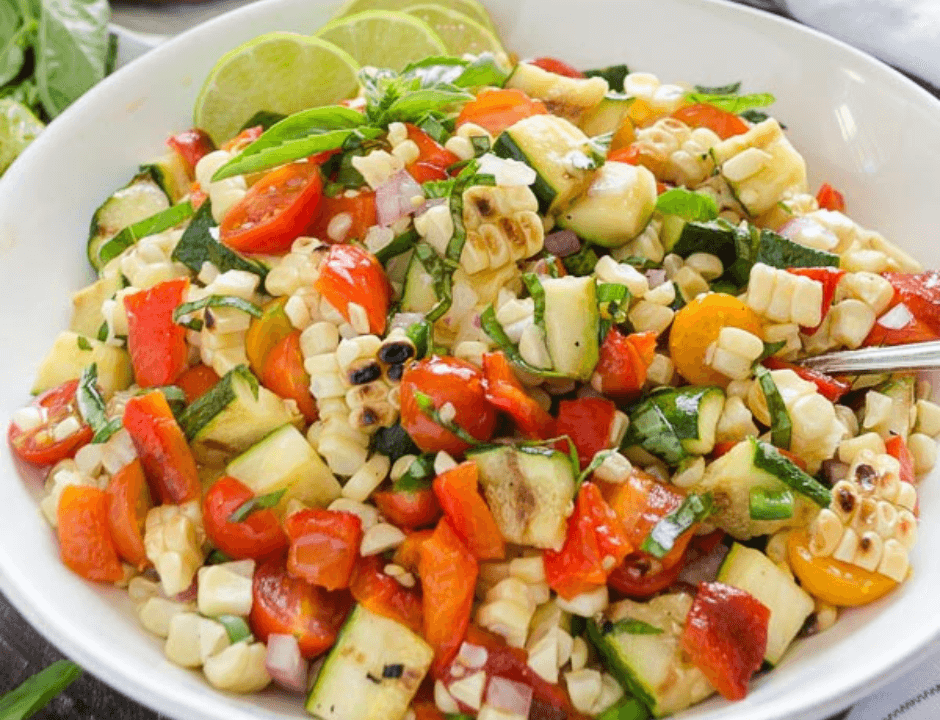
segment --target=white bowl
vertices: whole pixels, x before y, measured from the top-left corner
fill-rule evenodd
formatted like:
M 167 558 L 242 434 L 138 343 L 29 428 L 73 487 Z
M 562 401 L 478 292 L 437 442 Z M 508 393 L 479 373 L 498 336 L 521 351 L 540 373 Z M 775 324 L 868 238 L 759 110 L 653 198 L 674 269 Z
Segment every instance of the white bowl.
M 579 0 L 487 0 L 507 45 L 522 56 L 555 55 L 582 67 L 626 62 L 670 81 L 722 84 L 741 79 L 746 91 L 773 91 L 778 99 L 773 113 L 788 126 L 791 139 L 808 160 L 813 188 L 826 180 L 845 193 L 850 213 L 864 225 L 878 229 L 929 264 L 938 264 L 932 246 L 940 197 L 934 169 L 940 154 L 940 103 L 902 76 L 867 56 L 792 23 L 739 6 L 702 0 Z M 7 297 L 0 312 L 6 372 L 0 391 L 0 426 L 5 428 L 13 411 L 25 403 L 38 362 L 69 317 L 69 293 L 92 280 L 84 249 L 89 219 L 97 204 L 132 175 L 138 162 L 159 153 L 168 134 L 189 127 L 193 101 L 204 77 L 222 53 L 260 33 L 276 30 L 313 31 L 329 17 L 330 6 L 309 0 L 267 0 L 219 18 L 160 47 L 104 81 L 55 121 L 0 182 L 0 283 Z M 38 515 L 39 481 L 20 476 L 4 443 L 0 468 L 5 498 L 0 507 L 0 587 L 29 621 L 67 654 L 114 688 L 171 717 L 207 720 L 306 717 L 300 699 L 272 691 L 246 698 L 215 692 L 198 674 L 175 667 L 164 659 L 160 642 L 143 632 L 122 592 L 85 583 L 60 564 L 54 535 Z M 733 704 L 714 699 L 680 715 L 684 718 L 735 720 L 814 719 L 839 710 L 891 678 L 940 633 L 935 591 L 940 585 L 940 503 L 936 474 L 923 484 L 921 538 L 914 556 L 915 575 L 899 591 L 875 605 L 845 614 L 834 629 L 796 645 L 779 668 L 758 680 L 746 700 Z

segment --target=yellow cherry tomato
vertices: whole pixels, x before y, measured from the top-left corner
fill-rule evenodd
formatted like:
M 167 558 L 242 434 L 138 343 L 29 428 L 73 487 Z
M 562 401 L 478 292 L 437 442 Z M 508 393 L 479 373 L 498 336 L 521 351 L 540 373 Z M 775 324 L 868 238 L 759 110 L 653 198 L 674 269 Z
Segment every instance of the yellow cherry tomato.
M 288 298 L 282 297 L 270 301 L 263 306 L 261 318 L 252 318 L 245 340 L 246 352 L 250 367 L 256 374 L 260 376 L 266 360 L 271 351 L 285 337 L 293 332 L 294 328 L 284 309 Z
M 788 539 L 788 557 L 791 568 L 805 590 L 815 597 L 830 604 L 841 607 L 864 605 L 883 597 L 897 586 L 897 582 L 883 575 L 828 557 L 816 557 L 810 551 L 808 533 L 804 530 L 791 532 Z
M 708 366 L 705 359 L 708 347 L 717 340 L 722 328 L 730 326 L 745 330 L 762 338 L 762 327 L 759 316 L 742 301 L 733 296 L 721 293 L 710 293 L 699 296 L 676 313 L 670 334 L 669 349 L 676 369 L 683 378 L 693 385 L 718 385 L 724 387 L 729 384 L 730 379 Z

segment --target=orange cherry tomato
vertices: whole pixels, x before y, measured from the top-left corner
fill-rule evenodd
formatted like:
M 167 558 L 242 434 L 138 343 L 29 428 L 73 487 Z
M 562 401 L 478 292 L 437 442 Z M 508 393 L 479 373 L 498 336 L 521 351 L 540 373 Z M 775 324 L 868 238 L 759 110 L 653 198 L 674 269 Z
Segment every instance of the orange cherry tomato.
M 817 195 L 817 201 L 820 208 L 832 211 L 844 212 L 845 208 L 845 200 L 842 194 L 828 183 L 824 183 L 820 188 Z
M 260 377 L 269 354 L 274 347 L 295 330 L 284 309 L 288 298 L 282 297 L 271 300 L 263 306 L 261 317 L 253 317 L 245 337 L 245 349 L 251 370 Z
M 270 634 L 290 634 L 296 636 L 303 657 L 309 659 L 320 655 L 333 645 L 352 605 L 352 599 L 347 592 L 330 592 L 288 574 L 283 558 L 275 558 L 262 562 L 254 572 L 252 584 L 252 604 L 249 620 L 252 631 L 261 642 L 266 642 Z
M 315 219 L 307 233 L 325 243 L 346 242 L 356 239 L 363 240 L 368 229 L 377 223 L 376 214 L 375 193 L 367 190 L 360 190 L 354 197 L 347 197 L 344 192 L 333 197 L 324 196 L 321 201 L 319 210 Z M 329 225 L 333 218 L 340 213 L 345 213 L 350 217 L 351 223 L 343 238 L 338 241 L 331 237 L 328 232 Z
M 192 403 L 207 392 L 219 382 L 220 378 L 210 366 L 200 363 L 186 370 L 176 379 L 175 383 L 184 393 L 188 403 Z
M 220 241 L 236 251 L 256 253 L 282 253 L 289 250 L 294 240 L 303 234 L 316 216 L 321 201 L 323 184 L 318 165 L 308 162 L 301 162 L 286 165 L 271 171 L 249 189 L 246 195 L 228 211 L 220 226 Z
M 290 548 L 287 564 L 290 573 L 331 591 L 348 587 L 359 552 L 363 531 L 359 517 L 351 513 L 313 508 L 301 510 L 290 515 L 285 522 L 285 529 L 290 539 Z
M 142 388 L 173 384 L 177 377 L 187 368 L 188 348 L 186 340 L 186 328 L 173 321 L 174 310 L 184 302 L 189 285 L 189 278 L 179 278 L 160 283 L 148 289 L 125 296 L 123 301 L 127 316 L 128 328 L 127 345 L 134 371 L 135 380 Z
M 141 570 L 149 564 L 144 545 L 143 534 L 146 515 L 153 505 L 141 462 L 137 458 L 116 473 L 109 482 L 106 491 L 109 500 L 108 527 L 118 554 L 123 560 Z
M 867 604 L 881 598 L 895 588 L 898 583 L 889 577 L 828 557 L 818 557 L 813 555 L 809 547 L 809 539 L 806 530 L 798 530 L 790 533 L 788 539 L 788 558 L 791 568 L 805 590 L 815 597 L 838 607 L 855 606 Z
M 261 124 L 243 130 L 236 136 L 228 140 L 221 145 L 221 149 L 236 154 L 259 138 L 264 133 L 264 128 Z
M 206 494 L 203 503 L 203 512 L 206 534 L 214 546 L 230 557 L 236 559 L 259 559 L 282 553 L 288 547 L 288 540 L 274 511 L 270 508 L 256 509 L 239 522 L 230 520 L 232 514 L 255 496 L 251 489 L 233 477 L 223 476 L 214 483 Z
M 303 357 L 300 346 L 300 330 L 294 330 L 280 341 L 269 353 L 261 375 L 262 384 L 282 398 L 294 400 L 307 422 L 314 422 L 318 417 L 317 404 L 310 391 L 310 377 L 303 365 Z
M 348 305 L 355 302 L 365 310 L 371 332 L 378 335 L 384 335 L 388 310 L 391 300 L 391 287 L 383 266 L 373 254 L 357 245 L 332 245 L 320 268 L 320 272 L 314 288 L 349 321 L 350 317 Z
M 123 578 L 123 570 L 108 528 L 108 496 L 104 491 L 92 486 L 79 486 L 71 485 L 63 490 L 57 510 L 58 532 L 61 556 L 64 564 L 85 579 L 103 582 L 115 582 Z
M 467 122 L 471 122 L 482 127 L 495 136 L 521 119 L 541 114 L 547 114 L 548 110 L 542 102 L 532 99 L 519 89 L 491 89 L 480 92 L 475 99 L 467 103 L 462 110 L 456 122 L 457 127 Z
M 473 462 L 465 462 L 437 476 L 433 482 L 433 489 L 447 518 L 458 535 L 473 555 L 479 560 L 499 560 L 504 558 L 506 550 L 505 541 L 491 512 L 479 491 L 477 465 Z
M 533 60 L 529 63 L 549 72 L 571 78 L 583 78 L 587 77 L 583 73 L 567 63 L 558 59 L 549 57 L 541 57 Z
M 23 430 L 12 421 L 8 429 L 8 440 L 14 452 L 21 460 L 37 466 L 47 466 L 73 456 L 83 446 L 90 442 L 93 436 L 92 430 L 82 419 L 75 402 L 75 394 L 79 380 L 70 380 L 55 388 L 47 391 L 34 400 L 32 405 L 45 414 L 46 419 L 35 428 Z M 53 439 L 52 430 L 60 423 L 70 417 L 80 421 L 80 427 L 78 431 L 59 441 Z
M 694 104 L 680 108 L 671 115 L 692 128 L 705 127 L 713 131 L 723 140 L 736 135 L 746 133 L 750 127 L 738 116 L 708 104 Z
M 496 427 L 497 415 L 495 408 L 486 400 L 483 372 L 473 364 L 451 357 L 433 356 L 414 363 L 405 370 L 400 386 L 401 412 L 401 424 L 421 450 L 428 452 L 436 452 L 443 450 L 455 456 L 464 452 L 470 445 L 439 425 L 420 409 L 415 393 L 420 393 L 431 398 L 438 413 L 445 404 L 451 404 L 456 412 L 454 421 L 475 439 L 484 442 L 491 438 Z

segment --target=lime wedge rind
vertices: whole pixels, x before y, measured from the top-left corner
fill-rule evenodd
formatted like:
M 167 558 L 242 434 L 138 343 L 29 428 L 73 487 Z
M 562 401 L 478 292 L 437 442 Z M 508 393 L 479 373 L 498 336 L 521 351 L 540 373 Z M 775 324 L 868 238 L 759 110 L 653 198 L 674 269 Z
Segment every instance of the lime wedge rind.
M 498 37 L 486 27 L 464 13 L 448 8 L 436 3 L 421 3 L 406 7 L 401 11 L 418 18 L 430 25 L 446 45 L 451 54 L 460 56 L 466 53 L 477 55 L 483 52 L 504 53 L 505 51 Z
M 331 42 L 345 50 L 361 65 L 400 70 L 409 63 L 429 56 L 447 54 L 447 47 L 428 24 L 410 15 L 394 11 L 372 10 L 348 16 L 332 21 L 318 30 L 315 36 Z

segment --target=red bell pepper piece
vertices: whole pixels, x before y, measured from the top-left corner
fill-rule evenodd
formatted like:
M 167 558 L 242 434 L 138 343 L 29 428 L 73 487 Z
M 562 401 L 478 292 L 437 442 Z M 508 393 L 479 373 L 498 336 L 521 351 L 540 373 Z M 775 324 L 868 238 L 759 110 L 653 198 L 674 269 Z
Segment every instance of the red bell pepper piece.
M 173 311 L 184 302 L 189 284 L 188 278 L 180 278 L 160 283 L 146 290 L 125 296 L 124 302 L 128 323 L 128 334 L 127 343 L 137 383 L 144 388 L 173 384 L 177 377 L 186 369 L 188 354 L 186 339 L 186 328 L 173 321 Z
M 746 133 L 750 128 L 741 118 L 734 114 L 720 109 L 712 105 L 703 103 L 684 106 L 672 114 L 674 118 L 693 128 L 705 127 L 710 129 L 718 135 L 723 140 L 733 136 Z
M 412 490 L 392 490 L 376 492 L 371 496 L 374 502 L 384 516 L 398 527 L 409 529 L 415 529 L 434 525 L 441 516 L 442 512 L 440 505 L 432 488 L 428 487 Z
M 539 405 L 537 401 L 526 393 L 513 371 L 504 353 L 500 352 L 491 352 L 483 355 L 483 369 L 485 376 L 484 386 L 486 399 L 494 406 L 510 415 L 521 431 L 528 437 L 534 439 L 547 439 L 555 434 L 555 421 L 549 413 Z
M 287 565 L 288 571 L 293 575 L 329 590 L 335 590 L 349 587 L 352 574 L 358 557 L 363 534 L 361 519 L 352 513 L 313 508 L 301 510 L 289 516 L 284 524 L 290 543 Z
M 370 332 L 379 335 L 384 334 L 388 309 L 391 299 L 391 286 L 382 266 L 375 256 L 363 248 L 353 245 L 332 245 L 320 268 L 320 273 L 314 288 L 349 321 L 348 303 L 356 303 L 364 308 L 369 320 Z
M 423 591 L 424 637 L 435 651 L 434 672 L 438 672 L 448 665 L 456 654 L 465 636 L 470 620 L 478 571 L 477 561 L 461 540 L 447 519 L 443 518 L 438 524 L 432 536 L 421 544 L 419 552 L 419 573 Z
M 594 397 L 574 399 L 561 401 L 555 427 L 555 434 L 560 436 L 567 435 L 574 443 L 577 450 L 581 469 L 585 469 L 597 453 L 611 445 L 611 433 L 617 406 L 609 399 Z
M 693 662 L 724 697 L 730 700 L 741 700 L 747 695 L 748 683 L 756 671 L 761 667 L 766 649 L 770 610 L 749 593 L 725 584 L 704 582 L 699 585 L 698 592 L 687 617 L 682 639 L 682 646 Z
M 442 180 L 447 178 L 447 169 L 460 160 L 458 156 L 446 149 L 425 132 L 413 124 L 407 123 L 406 127 L 409 139 L 417 144 L 420 153 L 418 159 L 406 168 L 415 180 L 420 183 L 430 180 Z
M 423 606 L 422 597 L 418 590 L 405 588 L 397 580 L 383 572 L 383 561 L 377 556 L 360 557 L 355 566 L 350 583 L 350 591 L 354 599 L 372 612 L 395 620 L 405 625 L 415 632 L 420 634 L 424 631 Z
M 898 435 L 892 435 L 885 443 L 887 453 L 895 458 L 899 461 L 900 467 L 899 478 L 903 481 L 912 484 L 916 484 L 916 478 L 913 460 L 904 438 Z
M 624 163 L 632 165 L 639 165 L 641 155 L 640 146 L 631 143 L 630 145 L 610 151 L 607 157 L 607 161 Z
M 421 545 L 432 536 L 434 531 L 428 529 L 408 533 L 403 543 L 396 548 L 393 558 L 395 563 L 411 572 L 417 573 L 420 560 L 420 553 Z
M 206 494 L 203 504 L 203 514 L 206 533 L 213 545 L 231 558 L 238 559 L 259 559 L 282 554 L 288 545 L 288 539 L 281 526 L 279 519 L 271 508 L 257 508 L 240 521 L 231 521 L 231 516 L 241 507 L 255 497 L 255 492 L 232 476 L 223 476 L 215 482 Z
M 206 132 L 196 127 L 171 136 L 167 141 L 167 145 L 181 156 L 187 165 L 190 178 L 193 174 L 196 166 L 201 158 L 215 150 L 215 144 Z
M 814 335 L 818 330 L 830 309 L 840 280 L 845 275 L 845 271 L 830 267 L 815 267 L 811 268 L 787 268 L 788 272 L 795 275 L 809 278 L 822 284 L 823 290 L 821 320 L 819 324 L 811 328 L 802 327 L 801 331 L 807 335 Z
M 375 193 L 370 191 L 361 191 L 356 195 L 350 198 L 343 194 L 331 197 L 323 195 L 316 218 L 308 230 L 308 234 L 326 243 L 332 243 L 337 242 L 329 236 L 328 229 L 329 224 L 335 216 L 341 213 L 347 213 L 351 219 L 351 224 L 341 242 L 348 242 L 355 239 L 362 241 L 369 227 L 377 223 L 376 214 Z
M 868 335 L 863 342 L 863 346 L 868 347 L 893 346 L 911 344 L 936 340 L 940 337 L 928 324 L 915 317 L 906 325 L 900 328 L 892 328 L 886 327 L 877 321 Z
M 153 506 L 142 465 L 138 458 L 126 465 L 113 475 L 105 491 L 109 499 L 108 518 L 109 532 L 119 556 L 125 561 L 139 569 L 143 569 L 149 564 L 143 538 L 145 521 L 148 512 Z
M 904 303 L 916 319 L 928 327 L 934 334 L 934 340 L 940 333 L 940 270 L 929 270 L 918 274 L 894 273 L 884 273 L 883 275 L 895 289 L 895 293 L 892 305 L 899 303 Z
M 831 401 L 836 402 L 851 389 L 851 382 L 830 376 L 820 371 L 808 368 L 784 361 L 774 357 L 770 357 L 764 360 L 762 364 L 770 370 L 791 369 L 802 379 L 815 384 L 819 393 Z
M 543 555 L 546 577 L 549 585 L 561 596 L 569 599 L 606 583 L 610 569 L 619 564 L 633 548 L 628 539 L 622 523 L 604 499 L 596 485 L 589 482 L 582 485 L 577 498 L 574 512 L 569 519 L 565 544 L 560 551 L 546 550 Z
M 651 332 L 637 333 L 625 336 L 615 328 L 611 328 L 601 345 L 598 364 L 595 368 L 592 384 L 598 392 L 616 399 L 628 399 L 639 394 L 646 380 L 647 371 L 655 356 L 656 334 Z
M 195 461 L 185 436 L 175 419 L 163 393 L 159 391 L 152 391 L 146 394 L 133 397 L 127 402 L 123 418 L 123 425 L 130 435 L 142 463 L 152 495 L 162 504 L 179 504 L 201 497 L 201 485 Z
M 123 578 L 123 569 L 109 531 L 108 522 L 109 499 L 105 492 L 95 487 L 73 485 L 65 488 L 60 498 L 57 511 L 58 531 L 61 557 L 65 565 L 85 579 L 103 582 L 115 582 Z
M 496 560 L 505 558 L 505 542 L 491 511 L 478 490 L 478 471 L 476 463 L 467 461 L 437 476 L 433 482 L 433 489 L 442 509 L 454 530 L 477 560 Z
M 828 183 L 824 183 L 820 188 L 817 194 L 817 201 L 820 207 L 827 210 L 834 211 L 844 212 L 845 208 L 845 202 L 844 197 L 840 192 L 836 190 Z
M 200 363 L 186 370 L 176 379 L 175 384 L 182 390 L 186 397 L 187 403 L 192 403 L 207 392 L 219 382 L 220 378 L 210 366 Z
M 583 78 L 587 77 L 583 73 L 567 63 L 558 59 L 550 57 L 540 57 L 531 61 L 531 64 L 549 72 L 571 78 Z

